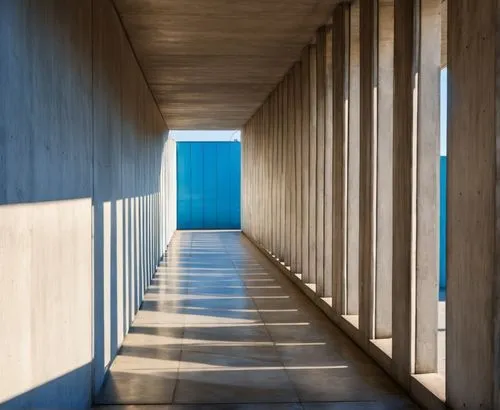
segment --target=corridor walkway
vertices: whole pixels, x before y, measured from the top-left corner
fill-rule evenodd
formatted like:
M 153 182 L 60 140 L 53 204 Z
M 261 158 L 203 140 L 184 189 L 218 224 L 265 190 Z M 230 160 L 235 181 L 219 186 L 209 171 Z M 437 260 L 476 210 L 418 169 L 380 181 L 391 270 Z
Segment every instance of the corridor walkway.
M 107 381 L 96 400 L 99 409 L 220 409 L 331 409 L 340 410 L 363 409 L 412 409 L 417 408 L 373 362 L 332 324 L 320 311 L 239 232 L 177 232 L 168 251 L 168 255 L 159 268 L 142 306 L 119 354 L 112 365 Z

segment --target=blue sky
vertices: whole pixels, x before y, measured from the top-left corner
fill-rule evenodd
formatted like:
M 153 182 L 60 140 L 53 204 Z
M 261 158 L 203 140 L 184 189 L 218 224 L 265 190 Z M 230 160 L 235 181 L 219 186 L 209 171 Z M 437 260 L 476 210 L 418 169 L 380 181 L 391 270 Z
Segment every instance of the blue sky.
M 187 131 L 173 130 L 170 132 L 170 136 L 177 141 L 232 141 L 236 140 L 240 141 L 240 131 L 238 130 L 205 131 L 199 130 Z

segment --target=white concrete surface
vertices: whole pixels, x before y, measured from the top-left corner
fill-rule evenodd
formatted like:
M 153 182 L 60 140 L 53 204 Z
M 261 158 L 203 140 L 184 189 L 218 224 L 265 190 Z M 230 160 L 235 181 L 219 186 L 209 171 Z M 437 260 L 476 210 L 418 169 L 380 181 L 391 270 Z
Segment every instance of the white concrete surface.
M 0 106 L 0 329 L 0 409 L 35 408 L 86 408 L 90 406 L 93 390 L 100 388 L 106 369 L 116 353 L 138 308 L 144 292 L 175 228 L 175 141 L 166 141 L 167 129 L 140 70 L 111 2 L 92 0 L 66 2 L 61 0 L 27 1 L 8 0 L 0 3 L 0 87 L 2 91 Z

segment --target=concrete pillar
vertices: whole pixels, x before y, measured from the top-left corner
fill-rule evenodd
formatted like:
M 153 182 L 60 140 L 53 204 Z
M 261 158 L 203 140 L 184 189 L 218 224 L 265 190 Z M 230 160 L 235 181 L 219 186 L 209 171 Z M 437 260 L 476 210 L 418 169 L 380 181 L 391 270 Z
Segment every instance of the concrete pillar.
M 284 120 L 283 122 L 284 114 L 284 84 L 282 81 L 278 86 L 278 121 L 279 131 L 278 133 L 279 147 L 279 206 L 280 212 L 278 213 L 279 225 L 279 259 L 283 262 L 285 258 L 285 186 L 284 181 L 285 177 L 284 148 Z
M 251 221 L 250 206 L 250 198 L 251 194 L 250 190 L 251 180 L 251 175 L 249 172 L 249 159 L 244 163 L 245 169 L 244 175 L 244 179 L 246 182 L 245 207 L 245 211 L 246 217 L 244 218 L 246 222 L 245 224 L 245 228 L 248 232 L 252 233 Z M 245 151 L 249 153 L 245 156 L 248 158 L 250 157 L 250 138 L 251 121 L 246 126 L 243 140 L 245 143 Z
M 377 78 L 375 115 L 377 116 L 375 135 L 376 166 L 375 170 L 376 174 L 376 211 L 375 224 L 376 228 L 375 239 L 376 248 L 375 263 L 375 308 L 374 337 L 378 339 L 390 338 L 392 334 L 392 296 L 390 291 L 392 282 L 392 242 L 393 234 L 392 211 L 392 203 L 393 189 L 392 185 L 393 157 L 393 75 L 394 47 L 394 0 L 378 0 L 377 39 L 378 50 L 376 72 Z
M 440 130 L 440 72 L 441 0 L 420 0 L 420 9 L 418 49 L 418 99 L 416 161 L 416 237 L 415 328 L 415 373 L 432 373 L 437 371 L 438 349 L 437 343 L 438 321 L 439 263 L 439 250 L 440 142 L 438 137 Z M 392 300 L 395 307 L 396 300 Z
M 333 93 L 332 97 L 333 109 L 333 139 L 332 143 L 333 155 L 332 162 L 333 166 L 332 175 L 332 183 L 333 187 L 332 202 L 333 217 L 332 221 L 333 235 L 333 291 L 333 305 L 338 313 L 344 313 L 346 298 L 346 230 L 347 182 L 346 178 L 347 154 L 347 125 L 348 77 L 348 57 L 347 53 L 349 6 L 343 3 L 335 9 L 333 16 L 332 54 L 333 66 L 332 87 Z
M 264 247 L 266 246 L 266 232 L 267 228 L 266 223 L 266 205 L 264 199 L 265 197 L 266 171 L 265 155 L 264 144 L 265 139 L 266 107 L 265 100 L 259 111 L 258 138 L 258 149 L 260 166 L 258 172 L 258 203 L 261 204 L 259 212 L 259 221 L 261 236 L 261 242 Z
M 264 105 L 262 105 L 259 111 L 258 117 L 256 138 L 257 146 L 258 165 L 257 170 L 256 191 L 257 203 L 261 205 L 258 210 L 256 209 L 258 219 L 259 233 L 259 239 L 261 244 L 265 245 L 265 206 L 263 201 L 264 181 L 264 174 L 265 166 L 262 146 L 264 137 L 263 133 L 264 129 Z
M 254 210 L 252 198 L 254 194 L 255 176 L 255 170 L 252 166 L 250 160 L 247 165 L 248 173 L 250 177 L 249 184 L 249 209 L 250 227 L 252 235 L 257 239 L 257 234 L 256 225 L 254 219 Z M 255 134 L 256 118 L 254 118 L 250 125 L 249 138 L 249 147 L 250 157 L 253 158 L 255 150 Z
M 275 203 L 274 202 L 273 224 L 275 228 L 274 237 L 274 245 L 272 250 L 276 258 L 279 258 L 280 230 L 281 229 L 280 222 L 280 192 L 280 182 L 279 141 L 279 100 L 278 85 L 273 92 L 274 106 L 274 113 L 273 117 L 274 127 L 274 156 L 275 160 L 274 169 L 275 173 L 274 178 L 274 190 L 273 195 Z
M 267 133 L 266 132 L 266 124 L 267 120 L 266 111 L 266 102 L 264 102 L 260 110 L 259 133 L 259 137 L 258 141 L 259 145 L 260 168 L 259 173 L 259 202 L 261 205 L 260 214 L 260 220 L 262 240 L 262 244 L 266 247 L 267 239 L 267 226 L 266 209 L 267 199 L 265 194 L 266 180 L 267 176 L 266 167 L 266 154 L 265 145 Z
M 333 284 L 333 183 L 333 127 L 334 117 L 333 104 L 333 72 L 332 49 L 332 23 L 330 18 L 330 23 L 326 26 L 325 45 L 325 54 L 324 61 L 325 65 L 324 96 L 324 133 L 324 147 L 323 151 L 324 161 L 324 174 L 323 181 L 324 191 L 323 208 L 324 212 L 323 221 L 324 231 L 323 252 L 323 277 L 324 279 L 322 296 L 326 299 L 327 303 L 332 304 Z
M 285 266 L 290 266 L 291 260 L 291 211 L 290 188 L 290 177 L 291 173 L 290 160 L 290 151 L 291 147 L 290 138 L 290 89 L 289 85 L 290 81 L 290 75 L 288 72 L 284 78 L 283 111 L 283 125 L 284 163 L 284 192 L 285 196 L 284 200 L 285 222 L 284 248 L 285 252 L 284 258 Z
M 265 101 L 262 107 L 261 113 L 260 136 L 260 144 L 261 166 L 260 176 L 261 190 L 260 199 L 262 215 L 261 222 L 262 228 L 263 244 L 267 249 L 267 235 L 268 227 L 267 210 L 268 198 L 266 194 L 267 176 L 267 154 L 268 150 L 266 149 L 267 137 L 267 123 L 268 119 L 267 112 L 267 101 Z
M 500 197 L 498 191 L 499 131 L 499 80 L 498 64 L 500 53 L 498 29 L 499 3 L 493 0 L 482 1 L 480 8 L 474 0 L 453 0 L 448 3 L 448 144 L 447 222 L 447 273 L 446 386 L 447 404 L 453 408 L 500 408 L 500 402 L 500 312 L 498 302 L 500 295 L 498 217 Z
M 415 4 L 411 2 L 396 2 L 395 7 L 394 108 L 394 144 L 393 153 L 394 157 L 393 180 L 393 216 L 395 227 L 393 241 L 393 266 L 394 272 L 392 290 L 393 297 L 397 304 L 393 311 L 392 323 L 394 328 L 392 358 L 392 365 L 396 377 L 401 384 L 409 387 L 409 376 L 411 372 L 411 330 L 412 316 L 411 307 L 412 245 L 412 232 L 414 191 L 412 170 L 415 162 L 413 151 L 414 129 L 414 112 L 416 108 L 416 102 L 413 96 L 413 91 L 416 86 L 414 58 L 415 53 L 414 30 L 414 12 Z
M 242 179 L 241 206 L 241 216 L 242 214 L 241 223 L 242 231 L 248 232 L 248 221 L 247 208 L 246 204 L 248 196 L 247 187 L 248 177 L 246 169 L 247 159 L 248 155 L 247 148 L 247 134 L 248 126 L 249 122 L 247 122 L 243 128 L 241 134 L 241 147 L 242 151 L 241 160 L 241 175 Z
M 269 251 L 276 256 L 277 244 L 277 230 L 278 228 L 276 219 L 277 199 L 277 144 L 276 111 L 276 87 L 270 95 L 270 113 L 271 117 L 270 122 L 270 150 L 271 166 L 270 173 L 271 183 L 270 194 L 271 200 L 270 219 L 271 228 L 270 247 Z
M 441 0 L 441 40 L 440 38 L 441 44 L 441 69 L 447 65 L 447 48 L 448 18 L 448 12 L 447 14 L 448 6 L 448 0 Z
M 271 168 L 272 166 L 272 183 L 271 196 L 272 206 L 271 213 L 272 235 L 272 241 L 270 251 L 276 256 L 278 245 L 278 229 L 279 231 L 278 219 L 279 211 L 277 198 L 278 192 L 278 162 L 277 139 L 277 130 L 278 132 L 277 123 L 277 88 L 275 88 L 271 95 L 271 139 L 272 161 Z
M 310 191 L 309 200 L 309 274 L 310 284 L 316 284 L 316 261 L 317 247 L 316 226 L 317 222 L 316 217 L 317 188 L 316 181 L 317 172 L 316 168 L 317 156 L 317 112 L 316 114 L 317 101 L 316 97 L 317 91 L 317 76 L 316 61 L 317 47 L 314 43 L 309 50 L 310 54 L 309 59 L 310 67 L 309 71 L 310 75 L 309 77 L 310 83 L 309 87 L 310 101 L 309 105 L 310 111 L 309 154 L 309 177 L 310 175 L 309 184 Z
M 348 130 L 347 201 L 347 260 L 346 311 L 346 315 L 359 315 L 359 230 L 360 216 L 359 212 L 360 176 L 360 63 L 360 39 L 359 0 L 355 0 L 350 6 L 349 37 L 349 78 L 348 111 Z
M 249 206 L 248 204 L 250 195 L 249 188 L 249 183 L 250 177 L 248 173 L 248 159 L 250 154 L 249 151 L 249 140 L 250 120 L 245 126 L 243 131 L 242 140 L 242 150 L 245 154 L 242 158 L 242 180 L 244 183 L 244 193 L 242 197 L 243 201 L 243 213 L 244 217 L 242 218 L 243 222 L 243 229 L 247 232 L 251 232 L 250 223 Z
M 249 164 L 249 167 L 251 167 L 252 179 L 252 197 L 257 199 L 258 191 L 257 189 L 258 181 L 259 162 L 258 157 L 258 130 L 259 118 L 260 110 L 259 110 L 252 125 L 252 155 L 255 161 L 254 165 Z M 252 221 L 254 233 L 256 238 L 259 243 L 260 241 L 260 235 L 259 214 L 257 209 L 254 204 L 258 202 L 258 199 L 252 201 L 251 210 L 252 208 Z
M 271 175 L 271 163 L 272 165 L 271 157 L 272 153 L 271 146 L 271 103 L 270 98 L 268 95 L 265 105 L 265 122 L 264 145 L 265 165 L 266 169 L 265 178 L 265 198 L 264 202 L 266 209 L 266 249 L 271 249 L 272 244 L 271 241 L 272 232 L 271 195 L 271 184 L 272 180 Z
M 261 112 L 260 141 L 261 161 L 262 165 L 260 174 L 261 190 L 262 217 L 263 246 L 268 250 L 268 230 L 269 226 L 268 221 L 268 214 L 267 210 L 269 201 L 268 200 L 267 190 L 268 180 L 268 174 L 267 170 L 268 166 L 268 160 L 267 156 L 268 152 L 266 148 L 268 137 L 267 127 L 268 119 L 268 102 L 267 100 L 263 103 Z
M 395 73 L 394 148 L 394 217 L 393 264 L 393 366 L 395 375 L 402 384 L 408 384 L 410 373 L 431 373 L 437 371 L 437 324 L 439 216 L 439 122 L 440 0 L 428 0 L 417 3 L 395 4 L 395 52 L 394 69 Z
M 375 81 L 374 71 L 375 67 L 375 2 L 371 0 L 360 0 L 360 67 L 362 67 L 360 81 L 360 146 L 359 211 L 360 215 L 359 232 L 359 328 L 365 340 L 373 338 L 373 292 L 374 252 L 374 213 L 375 209 L 374 198 L 374 116 L 374 105 L 376 96 L 374 95 Z
M 301 135 L 302 143 L 301 147 L 302 165 L 301 169 L 302 201 L 302 242 L 301 246 L 302 252 L 302 267 L 301 271 L 302 275 L 302 280 L 306 283 L 310 283 L 309 246 L 309 232 L 310 234 L 309 221 L 310 197 L 309 198 L 310 189 L 309 185 L 310 181 L 309 173 L 310 165 L 309 161 L 310 135 L 310 51 L 309 46 L 304 48 L 301 57 L 301 87 L 302 109 L 301 113 L 302 117 L 302 130 Z
M 300 60 L 294 67 L 294 85 L 295 107 L 295 112 L 294 116 L 295 120 L 295 148 L 294 152 L 295 160 L 295 187 L 296 192 L 295 199 L 296 206 L 295 223 L 296 227 L 295 246 L 295 273 L 302 273 L 302 238 L 303 234 L 302 223 L 302 181 L 301 177 L 302 169 L 302 103 L 301 86 L 302 82 L 301 73 L 302 73 Z
M 324 221 L 325 175 L 324 171 L 325 161 L 325 104 L 326 82 L 326 43 L 327 31 L 326 27 L 322 27 L 318 30 L 317 39 L 316 70 L 317 74 L 316 91 L 316 96 L 317 138 L 315 163 L 316 167 L 316 267 L 316 291 L 319 296 L 325 296 L 324 257 Z
M 295 79 L 294 81 L 295 72 L 292 67 L 287 75 L 288 101 L 287 121 L 288 127 L 288 174 L 288 192 L 289 214 L 289 231 L 290 233 L 288 238 L 289 254 L 289 265 L 292 272 L 297 272 L 296 255 L 296 246 L 295 246 L 297 238 L 296 219 L 296 186 L 295 181 L 296 175 L 295 152 Z

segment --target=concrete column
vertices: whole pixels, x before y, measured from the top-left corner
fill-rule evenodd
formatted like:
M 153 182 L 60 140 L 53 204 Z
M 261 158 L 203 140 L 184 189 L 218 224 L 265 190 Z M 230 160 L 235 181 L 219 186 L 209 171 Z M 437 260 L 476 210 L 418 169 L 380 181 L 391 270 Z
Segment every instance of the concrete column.
M 297 230 L 296 227 L 296 188 L 295 181 L 296 175 L 295 152 L 295 79 L 294 81 L 295 71 L 291 68 L 287 77 L 288 99 L 287 124 L 288 122 L 288 189 L 289 217 L 290 233 L 288 238 L 289 244 L 289 264 L 292 272 L 297 272 L 296 253 Z
M 500 124 L 499 95 L 499 71 L 500 44 L 498 36 L 499 20 L 499 3 L 493 0 L 482 1 L 480 7 L 474 0 L 453 0 L 448 3 L 448 144 L 447 222 L 447 273 L 446 386 L 447 404 L 453 408 L 486 408 L 491 409 L 500 407 L 500 312 L 498 302 L 500 297 L 499 254 L 499 173 L 498 169 Z
M 241 174 L 242 178 L 241 208 L 241 213 L 242 217 L 241 222 L 243 232 L 248 232 L 248 224 L 247 206 L 246 204 L 248 196 L 247 187 L 248 177 L 246 169 L 247 159 L 248 155 L 247 148 L 247 137 L 248 121 L 243 128 L 241 134 L 241 148 L 242 152 L 241 157 L 242 162 L 241 166 L 242 172 Z
M 316 217 L 317 187 L 316 183 L 317 169 L 316 171 L 317 153 L 317 112 L 316 114 L 317 101 L 316 97 L 317 91 L 317 76 L 316 61 L 317 47 L 314 43 L 309 49 L 310 53 L 309 60 L 310 64 L 309 77 L 310 82 L 309 89 L 310 93 L 309 106 L 310 110 L 309 153 L 309 174 L 310 178 L 309 186 L 310 190 L 309 201 L 309 274 L 309 283 L 316 284 L 316 261 L 317 247 L 316 226 L 317 222 Z
M 265 148 L 267 134 L 266 130 L 267 116 L 267 111 L 266 102 L 261 106 L 259 130 L 259 149 L 261 166 L 259 176 L 259 187 L 260 192 L 259 199 L 261 217 L 260 220 L 262 236 L 262 244 L 267 247 L 267 217 L 266 213 L 267 199 L 266 195 L 267 171 L 267 161 L 266 156 L 267 152 Z
M 440 38 L 441 44 L 441 67 L 445 67 L 447 64 L 447 48 L 448 16 L 448 12 L 447 14 L 448 6 L 448 0 L 441 0 L 441 40 Z
M 394 331 L 393 337 L 392 364 L 396 377 L 403 385 L 408 386 L 411 369 L 411 327 L 412 319 L 411 306 L 412 246 L 412 218 L 414 194 L 412 169 L 415 162 L 413 145 L 415 100 L 412 93 L 416 86 L 414 58 L 415 52 L 414 29 L 414 12 L 415 4 L 411 2 L 395 2 L 395 48 L 394 71 L 394 140 L 393 153 L 394 157 L 393 180 L 393 218 L 395 227 L 393 241 L 393 266 L 394 272 L 392 288 L 392 295 L 397 304 L 394 309 L 392 320 Z
M 277 136 L 278 127 L 277 129 L 277 88 L 275 88 L 271 95 L 271 123 L 272 161 L 271 168 L 272 166 L 272 188 L 271 192 L 272 204 L 271 216 L 272 232 L 272 241 L 271 252 L 276 255 L 278 247 L 278 232 L 279 228 L 278 223 L 278 216 L 280 211 L 278 207 L 277 197 L 278 189 L 278 174 L 277 176 L 278 168 Z
M 359 327 L 364 339 L 371 339 L 373 335 L 373 291 L 374 257 L 374 214 L 375 208 L 374 199 L 374 168 L 375 164 L 374 157 L 374 105 L 376 96 L 374 95 L 375 81 L 374 71 L 375 67 L 375 2 L 371 0 L 360 0 L 360 67 L 362 67 L 360 81 L 360 147 L 359 210 L 360 216 L 359 231 Z
M 249 207 L 250 189 L 250 176 L 248 168 L 248 164 L 250 155 L 249 149 L 250 149 L 249 139 L 250 139 L 250 120 L 245 126 L 244 130 L 244 134 L 242 137 L 242 141 L 244 145 L 243 149 L 245 153 L 243 165 L 243 180 L 245 183 L 244 211 L 244 230 L 250 234 L 251 234 L 251 228 Z
M 266 206 L 266 226 L 267 230 L 266 237 L 266 247 L 268 250 L 272 249 L 272 200 L 271 202 L 272 194 L 272 134 L 271 129 L 272 123 L 271 102 L 271 98 L 269 95 L 266 101 L 266 109 L 265 116 L 266 120 L 264 145 L 266 166 L 266 196 L 265 200 Z
M 327 31 L 326 27 L 322 27 L 318 30 L 317 39 L 316 70 L 317 74 L 316 91 L 317 89 L 316 97 L 317 103 L 316 107 L 317 125 L 317 137 L 315 165 L 316 165 L 316 267 L 316 291 L 319 296 L 325 296 L 324 257 L 324 202 L 325 194 L 324 190 L 325 182 L 324 178 L 325 152 L 325 104 L 326 82 L 326 43 Z
M 254 201 L 255 189 L 256 167 L 252 166 L 253 161 L 248 163 L 249 174 L 251 175 L 250 180 L 250 193 L 249 202 L 250 216 L 251 232 L 254 237 L 258 240 L 258 233 L 255 215 Z M 255 158 L 256 144 L 256 129 L 255 131 L 257 121 L 255 117 L 251 123 L 250 130 L 250 148 L 251 158 Z
M 256 200 L 254 205 L 255 213 L 257 220 L 258 237 L 259 243 L 263 244 L 264 238 L 263 214 L 264 216 L 262 198 L 263 180 L 262 175 L 263 171 L 262 150 L 261 146 L 262 144 L 262 121 L 263 117 L 262 112 L 262 105 L 258 112 L 255 134 L 256 152 L 256 156 L 257 160 L 255 173 L 256 173 L 255 183 L 254 187 Z
M 252 179 L 252 202 L 251 207 L 252 211 L 253 227 L 257 241 L 260 243 L 260 232 L 259 215 L 258 210 L 255 205 L 258 201 L 258 192 L 257 188 L 258 182 L 259 163 L 258 154 L 258 137 L 259 119 L 260 109 L 256 114 L 255 118 L 252 125 L 252 156 L 255 162 L 254 164 L 258 164 L 257 166 L 249 164 L 250 168 L 256 168 L 251 170 L 253 176 Z
M 247 222 L 246 205 L 247 193 L 246 186 L 247 182 L 246 165 L 247 158 L 246 145 L 246 132 L 248 121 L 241 131 L 241 176 L 242 180 L 241 185 L 241 227 L 243 232 L 247 232 Z
M 250 152 L 251 147 L 250 143 L 251 133 L 251 122 L 248 122 L 245 128 L 245 132 L 244 139 L 246 143 L 245 149 L 247 152 L 246 158 L 248 159 L 245 165 L 245 174 L 246 186 L 245 215 L 246 213 L 245 221 L 246 219 L 245 229 L 252 235 L 251 217 L 250 208 L 250 202 L 251 190 L 250 192 L 252 174 L 251 176 L 249 166 L 250 157 L 251 153 Z
M 290 160 L 290 151 L 291 147 L 290 140 L 290 124 L 289 120 L 290 116 L 290 89 L 289 85 L 290 81 L 290 76 L 288 72 L 284 79 L 283 99 L 284 107 L 283 111 L 284 143 L 284 190 L 285 196 L 284 200 L 285 220 L 285 229 L 284 244 L 285 254 L 284 256 L 285 266 L 290 266 L 291 260 L 291 211 L 290 188 L 290 177 L 291 173 Z
M 279 141 L 279 100 L 278 85 L 275 89 L 273 94 L 274 98 L 274 113 L 273 117 L 274 125 L 274 138 L 275 162 L 274 166 L 275 170 L 274 181 L 274 192 L 273 194 L 275 202 L 274 207 L 273 223 L 275 227 L 273 253 L 278 259 L 279 255 L 280 235 L 280 215 L 281 211 L 280 204 L 280 182 Z
M 302 106 L 301 85 L 302 81 L 301 74 L 301 63 L 300 61 L 294 65 L 294 85 L 295 107 L 295 112 L 294 116 L 295 120 L 295 148 L 294 152 L 295 160 L 295 187 L 296 192 L 295 199 L 296 206 L 295 223 L 296 227 L 295 246 L 295 272 L 300 273 L 302 272 L 302 238 L 303 234 L 302 223 L 302 182 L 301 178 L 302 168 Z
M 401 383 L 407 383 L 409 373 L 429 373 L 437 371 L 437 323 L 439 216 L 439 141 L 438 137 L 439 127 L 440 0 L 427 0 L 420 3 L 420 7 L 415 3 L 403 5 L 397 4 L 395 9 L 396 55 L 395 61 L 394 162 L 394 222 L 393 261 L 394 266 L 393 287 L 393 366 L 396 376 Z
M 360 215 L 359 213 L 360 175 L 360 61 L 360 41 L 359 0 L 355 0 L 350 6 L 349 49 L 349 83 L 348 106 L 348 144 L 347 187 L 347 284 L 346 289 L 347 299 L 345 314 L 350 315 L 358 315 L 359 311 L 359 230 Z
M 278 230 L 279 228 L 277 219 L 278 193 L 277 185 L 278 177 L 278 156 L 277 133 L 277 88 L 276 86 L 271 95 L 271 139 L 272 161 L 272 172 L 271 195 L 272 199 L 271 210 L 271 220 L 272 230 L 271 247 L 270 251 L 276 256 L 278 247 Z
M 264 247 L 266 246 L 266 233 L 267 229 L 266 222 L 266 205 L 267 199 L 265 195 L 266 175 L 266 158 L 264 146 L 266 133 L 265 134 L 266 122 L 266 105 L 265 101 L 259 110 L 257 136 L 259 165 L 257 186 L 256 187 L 259 191 L 257 196 L 258 200 L 259 208 L 258 212 L 259 216 L 259 225 L 261 234 L 261 242 Z
M 376 228 L 375 305 L 375 319 L 374 326 L 375 338 L 390 338 L 392 334 L 392 296 L 390 291 L 392 282 L 392 240 L 393 236 L 392 203 L 393 189 L 392 185 L 393 157 L 393 75 L 394 47 L 394 0 L 378 0 L 377 48 L 378 50 L 376 71 L 377 75 L 376 100 L 376 106 L 377 126 L 375 131 L 376 169 L 376 213 L 375 224 Z
M 346 259 L 346 217 L 347 193 L 346 186 L 347 146 L 346 142 L 347 138 L 346 118 L 347 114 L 348 59 L 347 52 L 348 27 L 349 9 L 348 5 L 342 4 L 335 9 L 333 16 L 333 38 L 332 49 L 333 63 L 333 113 L 333 168 L 332 172 L 333 192 L 332 198 L 333 218 L 332 222 L 333 228 L 333 290 L 334 306 L 337 312 L 345 313 Z
M 309 185 L 310 180 L 309 176 L 310 162 L 309 164 L 310 132 L 310 59 L 310 53 L 309 46 L 304 48 L 301 57 L 301 88 L 302 108 L 301 113 L 302 117 L 301 146 L 301 155 L 302 159 L 301 174 L 302 196 L 302 223 L 301 266 L 302 280 L 306 283 L 310 283 L 309 254 L 309 217 L 310 199 L 309 194 L 310 190 Z
M 261 244 L 265 244 L 265 228 L 264 224 L 265 220 L 265 206 L 263 201 L 264 181 L 264 172 L 265 166 L 262 147 L 263 141 L 264 115 L 264 106 L 262 105 L 259 110 L 257 118 L 257 127 L 256 134 L 257 152 L 258 164 L 256 172 L 257 176 L 255 188 L 258 207 L 256 205 L 256 214 L 258 218 L 259 237 L 259 241 Z
M 333 189 L 333 125 L 334 119 L 338 114 L 333 112 L 333 72 L 332 49 L 332 22 L 330 18 L 330 23 L 326 26 L 325 45 L 325 54 L 324 61 L 325 65 L 324 96 L 324 137 L 324 147 L 323 151 L 324 161 L 324 175 L 323 179 L 324 193 L 323 205 L 324 209 L 323 224 L 324 227 L 323 256 L 324 263 L 323 274 L 324 279 L 322 296 L 325 297 L 328 303 L 332 304 L 333 284 Z
M 267 247 L 267 231 L 268 227 L 267 220 L 267 211 L 266 213 L 267 203 L 266 189 L 267 179 L 267 152 L 266 148 L 267 130 L 267 101 L 262 105 L 261 114 L 260 134 L 259 143 L 259 147 L 261 160 L 260 181 L 260 200 L 262 216 L 261 219 L 263 241 L 263 245 Z
M 285 182 L 285 165 L 284 158 L 285 160 L 284 149 L 284 120 L 283 122 L 284 114 L 284 82 L 281 82 L 278 87 L 278 119 L 279 131 L 278 135 L 279 143 L 279 207 L 280 210 L 279 215 L 280 232 L 279 249 L 279 257 L 280 261 L 284 262 L 285 256 Z
M 255 162 L 250 166 L 255 169 L 252 170 L 254 176 L 252 190 L 253 190 L 252 199 L 252 206 L 254 222 L 254 227 L 258 243 L 262 243 L 261 238 L 261 225 L 260 220 L 261 208 L 256 205 L 260 202 L 260 197 L 259 176 L 261 168 L 259 153 L 259 138 L 260 118 L 261 110 L 259 109 L 257 113 L 253 127 L 253 138 L 252 136 L 254 154 L 253 155 Z
M 439 265 L 439 244 L 440 142 L 438 137 L 440 129 L 440 72 L 441 0 L 420 0 L 419 34 L 418 49 L 418 103 L 416 157 L 416 233 L 415 332 L 415 373 L 432 373 L 437 371 L 438 348 L 437 343 L 438 319 Z M 394 309 L 399 301 L 393 300 Z
M 262 127 L 263 111 L 261 106 L 257 114 L 256 129 L 255 128 L 256 158 L 257 158 L 255 174 L 256 174 L 254 189 L 255 191 L 254 195 L 256 200 L 254 204 L 258 233 L 258 239 L 259 243 L 263 244 L 264 238 L 263 214 L 264 216 L 262 199 L 263 181 L 262 175 L 264 166 L 262 158 Z
M 251 147 L 250 141 L 251 137 L 251 132 L 252 120 L 247 125 L 245 132 L 245 138 L 247 145 L 246 149 L 248 153 L 247 156 L 248 160 L 246 164 L 246 175 L 245 179 L 247 180 L 247 191 L 246 208 L 248 231 L 251 235 L 253 234 L 252 223 L 252 215 L 250 211 L 250 205 L 251 191 L 252 181 L 253 175 L 249 172 L 251 172 L 249 165 L 251 153 L 250 151 Z
M 255 214 L 254 197 L 256 193 L 255 191 L 256 177 L 257 167 L 253 166 L 249 162 L 248 166 L 251 177 L 250 188 L 250 208 L 251 232 L 254 237 L 258 242 L 258 226 L 257 215 Z M 252 157 L 256 163 L 257 159 L 255 158 L 256 152 L 256 136 L 257 118 L 257 114 L 251 124 L 250 141 L 251 151 L 251 159 Z

